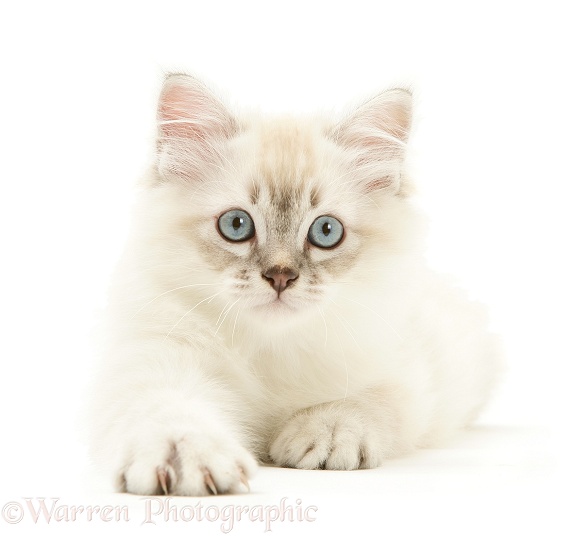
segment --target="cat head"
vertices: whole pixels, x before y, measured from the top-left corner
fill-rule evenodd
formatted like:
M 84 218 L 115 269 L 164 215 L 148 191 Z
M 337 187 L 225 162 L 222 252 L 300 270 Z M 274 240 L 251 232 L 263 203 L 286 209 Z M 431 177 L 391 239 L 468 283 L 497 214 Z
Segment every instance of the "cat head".
M 383 277 L 380 265 L 401 251 L 409 212 L 407 200 L 409 187 L 404 168 L 405 149 L 411 122 L 411 95 L 407 90 L 393 89 L 371 99 L 337 122 L 325 117 L 243 117 L 232 113 L 214 94 L 195 78 L 179 74 L 166 78 L 158 106 L 157 162 L 147 187 L 158 215 L 153 221 L 157 247 L 173 269 L 173 282 L 194 282 L 205 287 L 205 298 L 227 304 L 237 303 L 247 315 L 264 320 L 273 315 L 295 317 L 299 313 L 314 311 L 344 285 L 365 284 Z

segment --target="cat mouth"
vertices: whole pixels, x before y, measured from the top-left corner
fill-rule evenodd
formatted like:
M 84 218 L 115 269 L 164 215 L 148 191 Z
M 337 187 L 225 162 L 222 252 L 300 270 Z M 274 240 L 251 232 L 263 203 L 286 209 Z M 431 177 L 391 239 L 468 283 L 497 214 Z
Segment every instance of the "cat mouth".
M 277 297 L 268 304 L 268 306 L 272 308 L 287 309 L 295 310 L 295 307 L 288 303 L 283 299 L 279 297 Z
M 270 301 L 256 306 L 255 305 L 255 309 L 262 313 L 278 313 L 295 312 L 299 309 L 293 305 L 289 303 L 281 297 L 279 296 Z

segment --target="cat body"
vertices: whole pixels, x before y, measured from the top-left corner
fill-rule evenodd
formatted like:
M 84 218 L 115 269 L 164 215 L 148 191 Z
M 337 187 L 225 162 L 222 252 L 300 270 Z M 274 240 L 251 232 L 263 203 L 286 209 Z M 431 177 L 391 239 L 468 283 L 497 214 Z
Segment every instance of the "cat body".
M 160 98 L 157 161 L 142 184 L 131 237 L 113 282 L 106 331 L 105 356 L 94 394 L 93 454 L 109 464 L 120 489 L 139 494 L 170 493 L 186 495 L 239 491 L 256 470 L 256 460 L 297 468 L 355 469 L 377 467 L 386 459 L 419 447 L 439 444 L 474 418 L 491 392 L 498 366 L 497 339 L 487 332 L 487 317 L 481 306 L 469 302 L 462 292 L 424 267 L 420 244 L 420 219 L 409 198 L 411 188 L 405 167 L 405 148 L 410 122 L 410 94 L 396 89 L 374 98 L 344 119 L 235 116 L 202 84 L 189 76 L 168 76 Z

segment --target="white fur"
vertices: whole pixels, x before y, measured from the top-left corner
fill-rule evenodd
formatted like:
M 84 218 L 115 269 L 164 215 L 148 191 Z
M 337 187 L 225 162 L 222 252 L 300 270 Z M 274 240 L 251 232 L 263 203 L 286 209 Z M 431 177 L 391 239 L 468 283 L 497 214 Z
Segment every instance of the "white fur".
M 498 366 L 497 339 L 487 332 L 487 319 L 482 306 L 469 302 L 462 292 L 424 267 L 418 244 L 419 220 L 407 197 L 399 195 L 403 139 L 392 148 L 390 157 L 362 163 L 363 176 L 352 160 L 365 149 L 354 146 L 359 138 L 339 147 L 341 123 L 335 141 L 325 139 L 330 121 L 295 121 L 297 128 L 307 132 L 317 163 L 316 180 L 324 188 L 319 206 L 308 213 L 288 244 L 277 244 L 262 207 L 252 206 L 246 193 L 257 157 L 255 149 L 270 120 L 244 117 L 226 145 L 218 139 L 208 157 L 197 156 L 183 181 L 168 175 L 194 152 L 188 145 L 178 164 L 176 147 L 187 142 L 162 140 L 158 161 L 141 190 L 132 236 L 113 282 L 101 373 L 95 385 L 92 452 L 109 466 L 119 486 L 133 493 L 148 494 L 161 492 L 158 473 L 169 474 L 169 492 L 186 495 L 208 494 L 211 481 L 219 492 L 236 492 L 255 471 L 256 459 L 299 468 L 351 469 L 378 466 L 387 458 L 420 447 L 439 444 L 473 419 L 490 394 Z M 283 294 L 293 312 L 269 304 L 274 291 L 259 276 L 242 295 L 230 273 L 213 268 L 202 256 L 196 237 L 222 242 L 216 246 L 246 258 L 250 245 L 225 243 L 215 232 L 214 218 L 227 208 L 250 206 L 260 244 L 276 262 L 287 262 L 304 243 L 308 226 L 316 215 L 338 210 L 349 232 L 340 251 L 311 250 L 312 263 L 357 250 L 360 257 L 339 276 L 326 276 L 314 301 L 295 286 Z M 377 165 L 394 185 L 374 192 L 359 183 L 381 176 L 370 172 Z M 353 124 L 353 136 L 374 126 Z M 169 170 L 161 168 L 169 154 Z M 386 144 L 392 135 L 378 135 Z M 202 172 L 200 182 L 189 176 Z M 203 127 L 208 137 L 208 119 Z

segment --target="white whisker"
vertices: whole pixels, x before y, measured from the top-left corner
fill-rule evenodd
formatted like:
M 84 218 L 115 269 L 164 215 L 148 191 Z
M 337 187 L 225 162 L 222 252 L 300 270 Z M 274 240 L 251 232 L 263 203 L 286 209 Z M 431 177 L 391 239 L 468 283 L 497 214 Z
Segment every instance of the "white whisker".
M 402 341 L 404 340 L 402 336 L 398 333 L 392 325 L 376 311 L 365 305 L 344 296 L 338 296 L 358 305 L 366 309 L 371 312 L 383 321 L 388 328 Z
M 223 324 L 229 313 L 233 307 L 240 299 L 239 297 L 235 302 L 233 302 L 229 308 L 228 307 L 227 311 L 223 317 L 215 332 L 215 336 L 216 335 Z
M 237 324 L 238 317 L 240 312 L 242 311 L 242 307 L 238 307 L 237 310 L 237 314 L 236 312 L 235 319 L 233 325 L 232 333 L 231 338 L 231 347 L 235 346 L 234 345 L 234 337 Z
M 228 301 L 225 305 L 221 311 L 215 324 L 216 327 L 218 327 L 220 321 L 223 314 L 227 308 L 228 304 L 229 306 L 230 301 Z
M 172 327 L 166 335 L 165 334 L 164 340 L 166 340 L 179 324 L 197 307 L 202 303 L 206 301 L 209 303 L 213 300 L 213 298 L 222 293 L 224 291 L 221 291 L 200 301 L 196 304 L 183 315 Z
M 138 314 L 145 308 L 153 302 L 159 298 L 165 295 L 175 291 L 187 288 L 195 287 L 200 286 L 215 286 L 215 284 L 189 284 L 191 285 L 186 285 L 174 288 L 168 291 L 166 291 L 158 295 L 144 305 L 134 313 L 130 320 L 134 318 Z
M 362 349 L 360 345 L 354 336 L 352 332 L 356 333 L 354 329 L 345 321 L 340 317 L 333 311 L 331 309 L 331 311 L 341 323 L 348 333 L 349 333 L 359 349 L 362 351 Z M 330 298 L 328 298 L 331 302 L 339 307 L 340 307 L 335 301 Z

